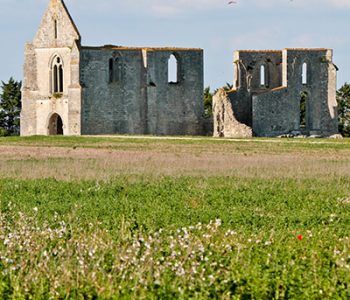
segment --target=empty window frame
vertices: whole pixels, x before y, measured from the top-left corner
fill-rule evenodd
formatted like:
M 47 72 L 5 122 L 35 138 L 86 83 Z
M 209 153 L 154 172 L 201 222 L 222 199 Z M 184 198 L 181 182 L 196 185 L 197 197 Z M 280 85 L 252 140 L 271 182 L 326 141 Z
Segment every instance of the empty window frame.
M 54 36 L 56 40 L 58 37 L 58 24 L 57 20 L 54 20 Z
M 239 87 L 240 83 L 240 77 L 239 62 L 235 62 L 234 65 L 234 86 L 233 88 L 237 89 Z
M 109 59 L 109 83 L 117 82 L 120 81 L 121 77 L 121 66 L 120 57 L 116 57 L 118 58 L 113 58 Z
M 260 68 L 260 86 L 265 87 L 266 85 L 266 69 L 265 65 L 261 65 Z
M 171 54 L 168 61 L 168 83 L 178 83 L 178 60 L 174 54 Z
M 114 80 L 114 59 L 112 58 L 110 59 L 109 60 L 109 83 L 112 83 Z
M 308 101 L 308 93 L 307 93 L 303 91 L 303 92 L 300 93 L 300 127 L 301 129 L 306 128 L 308 124 L 307 120 L 307 116 L 308 110 L 307 111 Z
M 304 85 L 308 84 L 308 65 L 305 61 L 302 66 L 302 84 Z
M 63 64 L 61 59 L 59 56 L 55 56 L 52 63 L 51 72 L 51 89 L 52 93 L 63 93 L 64 87 L 64 77 Z

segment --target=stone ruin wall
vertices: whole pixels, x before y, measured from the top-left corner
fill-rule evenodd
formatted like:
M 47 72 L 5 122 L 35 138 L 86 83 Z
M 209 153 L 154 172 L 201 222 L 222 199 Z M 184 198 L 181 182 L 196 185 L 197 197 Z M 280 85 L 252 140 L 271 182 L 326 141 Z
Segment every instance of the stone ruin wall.
M 147 48 L 142 49 L 107 47 L 99 49 L 88 47 L 82 47 L 81 80 L 83 89 L 82 118 L 82 134 L 98 134 L 102 133 L 111 134 L 115 133 L 169 135 L 203 135 L 203 120 L 202 116 L 204 111 L 203 102 L 203 51 L 199 49 L 169 49 Z M 178 63 L 178 83 L 168 83 L 168 60 L 171 55 L 176 56 Z M 118 63 L 118 78 L 109 83 L 109 72 L 108 63 L 111 58 Z
M 214 104 L 213 109 L 215 126 L 214 127 L 214 136 L 241 137 L 246 137 L 246 133 L 240 134 L 241 125 L 249 126 L 254 136 L 260 136 L 273 137 L 285 135 L 330 136 L 338 132 L 337 124 L 336 81 L 336 68 L 332 61 L 332 51 L 327 49 L 285 49 L 281 51 L 235 51 L 235 75 L 234 84 L 235 90 L 217 94 L 214 98 Z M 306 125 L 301 127 L 301 113 L 300 108 L 301 92 L 307 93 L 308 98 L 306 104 Z M 307 64 L 306 83 L 303 82 L 303 64 Z M 223 110 L 233 112 L 223 121 L 222 114 Z M 264 66 L 263 73 L 260 66 Z M 260 80 L 263 75 L 264 80 Z
M 41 135 L 60 134 L 62 129 L 64 135 L 128 133 L 127 134 L 182 135 L 204 135 L 203 78 L 203 51 L 199 49 L 165 48 L 136 48 L 111 46 L 95 47 L 82 47 L 80 35 L 62 0 L 50 0 L 49 5 L 44 15 L 33 42 L 26 45 L 25 53 L 24 78 L 22 93 L 21 135 Z M 172 54 L 177 59 L 177 83 L 168 83 L 168 60 Z M 119 71 L 118 80 L 110 80 L 109 75 L 110 71 L 109 60 L 119 58 Z M 58 79 L 53 71 L 57 57 L 62 62 L 63 70 Z M 58 92 L 53 89 L 53 83 L 65 87 Z M 60 121 L 60 131 L 56 130 Z M 62 84 L 57 82 L 62 79 Z

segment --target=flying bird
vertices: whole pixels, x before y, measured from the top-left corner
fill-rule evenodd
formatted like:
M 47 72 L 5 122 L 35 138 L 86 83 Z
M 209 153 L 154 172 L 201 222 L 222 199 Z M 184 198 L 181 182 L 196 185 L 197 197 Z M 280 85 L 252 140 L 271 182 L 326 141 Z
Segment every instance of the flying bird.
M 234 1 L 229 1 L 228 4 L 236 4 L 238 2 Z

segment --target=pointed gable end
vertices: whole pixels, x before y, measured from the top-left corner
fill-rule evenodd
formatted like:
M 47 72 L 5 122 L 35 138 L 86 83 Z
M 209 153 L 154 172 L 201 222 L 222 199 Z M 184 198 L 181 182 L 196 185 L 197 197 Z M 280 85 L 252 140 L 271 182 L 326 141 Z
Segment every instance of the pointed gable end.
M 81 38 L 77 28 L 73 21 L 63 0 L 50 0 L 49 5 L 44 15 L 39 28 L 33 41 L 33 43 L 36 48 L 50 48 L 71 47 L 76 42 L 80 43 Z

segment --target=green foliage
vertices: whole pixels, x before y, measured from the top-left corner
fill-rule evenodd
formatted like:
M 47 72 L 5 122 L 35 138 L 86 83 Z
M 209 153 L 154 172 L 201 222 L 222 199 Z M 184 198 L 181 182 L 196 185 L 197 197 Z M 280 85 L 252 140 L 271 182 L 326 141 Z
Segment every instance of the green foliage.
M 210 91 L 210 87 L 209 86 L 204 89 L 204 117 L 211 117 L 212 115 L 212 101 L 213 95 Z
M 217 89 L 213 92 L 210 91 L 210 86 L 209 86 L 204 89 L 204 108 L 205 112 L 204 113 L 204 117 L 211 117 L 212 115 L 212 101 L 213 95 L 219 90 Z M 233 85 L 229 83 L 225 83 L 227 84 L 221 88 L 225 90 L 225 91 L 229 91 L 232 90 L 233 86 Z
M 16 81 L 11 77 L 7 83 L 2 82 L 2 93 L 0 96 L 0 136 L 11 135 L 19 135 L 20 125 L 21 98 L 21 82 Z
M 53 180 L 0 180 L 0 258 L 0 298 L 103 299 L 119 298 L 134 299 L 290 299 L 346 299 L 350 297 L 348 286 L 349 278 L 350 233 L 349 178 L 340 178 L 331 180 L 255 179 L 228 177 L 186 177 L 153 179 L 120 177 L 108 183 L 84 182 L 61 182 Z
M 225 91 L 229 91 L 233 89 L 233 84 L 227 83 L 226 84 L 224 87 L 222 87 Z
M 301 127 L 305 127 L 306 125 L 306 105 L 308 97 L 308 95 L 307 93 L 303 91 L 300 95 L 300 125 Z
M 220 88 L 226 91 L 231 91 L 233 88 L 233 84 L 231 84 L 227 82 L 226 82 L 225 86 L 224 86 Z M 219 89 L 215 89 L 214 94 L 216 94 L 216 92 L 220 89 L 218 88 Z
M 337 91 L 338 113 L 339 131 L 342 135 L 346 137 L 350 137 L 350 84 L 346 83 Z
M 326 154 L 325 162 L 346 168 L 344 161 L 350 149 L 350 139 L 309 141 L 305 140 L 280 140 L 258 139 L 233 142 L 213 139 L 178 139 L 82 137 L 8 137 L 0 139 L 0 145 L 15 146 L 18 155 L 13 162 L 22 166 L 29 162 L 28 173 L 48 158 L 28 157 L 28 152 L 21 153 L 21 145 L 25 149 L 39 147 L 42 154 L 47 146 L 62 154 L 51 159 L 73 162 L 77 159 L 75 150 L 89 150 L 90 154 L 103 150 L 102 160 L 110 162 L 113 156 L 106 153 L 123 153 L 131 150 L 133 155 L 164 152 L 184 154 L 187 150 L 196 156 L 204 151 L 230 157 L 244 153 L 243 159 L 260 155 L 248 176 L 219 176 L 208 170 L 196 176 L 155 176 L 135 174 L 131 169 L 124 175 L 105 177 L 101 180 L 82 181 L 69 176 L 69 168 L 65 169 L 68 174 L 65 181 L 50 179 L 30 180 L 12 179 L 5 173 L 0 180 L 0 299 L 346 299 L 350 298 L 349 250 L 350 246 L 350 178 L 338 176 L 327 169 L 327 176 L 320 176 L 320 166 L 306 176 L 308 165 L 302 164 L 299 175 L 267 177 L 261 176 L 267 170 L 259 164 L 266 160 L 266 154 L 273 154 L 276 168 L 287 169 L 286 157 L 292 153 L 297 154 L 296 159 Z M 90 162 L 88 157 L 77 167 L 80 171 Z M 73 151 L 74 158 L 60 155 Z M 0 165 L 11 158 L 6 155 Z

